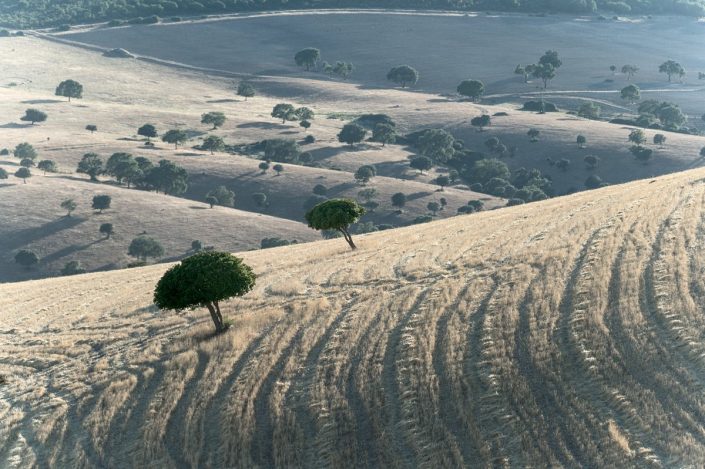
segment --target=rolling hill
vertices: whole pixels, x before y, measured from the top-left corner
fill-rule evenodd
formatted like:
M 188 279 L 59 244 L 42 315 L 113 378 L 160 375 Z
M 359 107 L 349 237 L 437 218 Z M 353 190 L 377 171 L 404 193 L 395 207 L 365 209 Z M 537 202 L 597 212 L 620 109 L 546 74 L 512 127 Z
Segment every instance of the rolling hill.
M 700 169 L 529 204 L 357 237 L 358 250 L 351 253 L 340 239 L 241 254 L 258 275 L 255 291 L 223 307 L 234 327 L 215 337 L 205 309 L 178 314 L 154 309 L 151 292 L 167 265 L 0 285 L 0 372 L 7 381 L 0 388 L 0 466 L 77 467 L 446 467 L 473 466 L 694 467 L 705 461 L 705 403 L 702 398 L 705 355 L 703 300 L 705 171 Z

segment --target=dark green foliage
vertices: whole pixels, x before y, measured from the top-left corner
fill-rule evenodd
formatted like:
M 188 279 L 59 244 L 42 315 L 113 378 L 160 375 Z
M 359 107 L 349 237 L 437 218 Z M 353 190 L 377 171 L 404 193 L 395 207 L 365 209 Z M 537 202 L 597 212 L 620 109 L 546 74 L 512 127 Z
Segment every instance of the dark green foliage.
M 178 129 L 173 129 L 166 132 L 162 137 L 162 141 L 174 144 L 176 150 L 178 147 L 178 145 L 184 143 L 188 137 L 185 131 Z
M 212 125 L 212 129 L 214 130 L 221 126 L 225 123 L 226 119 L 224 113 L 220 112 L 210 112 L 202 114 L 201 119 L 201 124 Z
M 265 249 L 277 247 L 286 246 L 297 243 L 296 239 L 291 241 L 275 237 L 271 238 L 263 238 L 260 243 L 261 249 Z
M 484 85 L 481 81 L 477 80 L 464 80 L 459 84 L 457 88 L 457 92 L 461 95 L 472 99 L 473 101 L 477 101 L 483 94 L 485 89 Z
M 13 153 L 15 157 L 21 159 L 29 159 L 34 160 L 37 156 L 37 152 L 31 144 L 26 142 L 18 144 L 15 148 Z
M 367 203 L 368 203 L 378 195 L 378 191 L 376 189 L 372 188 L 367 188 L 360 190 L 357 195 L 363 200 Z
M 365 165 L 358 168 L 354 175 L 357 182 L 364 184 L 370 181 L 374 177 L 376 176 L 376 171 L 374 166 L 369 165 Z
M 469 173 L 465 176 L 472 182 L 478 182 L 484 185 L 488 180 L 495 178 L 499 178 L 507 180 L 510 178 L 510 172 L 508 166 L 503 162 L 497 159 L 484 159 L 475 162 Z
M 8 179 L 8 174 L 6 170 L 4 168 L 0 168 L 0 180 L 4 179 Z
M 522 110 L 527 111 L 543 113 L 550 112 L 558 112 L 557 106 L 553 103 L 541 100 L 537 101 L 528 101 L 523 104 Z
M 20 166 L 24 167 L 25 168 L 30 168 L 34 166 L 34 161 L 31 159 L 27 158 L 20 160 Z
M 527 136 L 529 136 L 531 142 L 537 142 L 540 134 L 540 131 L 537 129 L 531 129 L 527 132 Z
M 401 66 L 394 67 L 388 72 L 387 77 L 388 80 L 401 85 L 403 89 L 408 85 L 413 85 L 417 83 L 419 78 L 418 72 L 413 68 L 407 65 L 399 65 Z
M 625 100 L 631 104 L 633 104 L 640 100 L 641 96 L 640 95 L 640 88 L 634 84 L 630 84 L 622 89 L 620 93 L 621 98 Z
M 198 252 L 199 251 L 202 249 L 203 249 L 203 245 L 201 241 L 199 240 L 193 240 L 191 243 L 191 250 Z
M 537 78 L 542 80 L 544 89 L 546 89 L 549 83 L 556 75 L 556 68 L 550 63 L 545 63 L 537 66 L 534 70 L 532 75 Z
M 586 137 L 582 135 L 578 135 L 576 139 L 576 142 L 580 148 L 582 148 L 586 145 L 587 141 Z
M 418 156 L 411 159 L 410 163 L 410 167 L 417 170 L 421 173 L 430 169 L 433 167 L 433 161 L 429 157 L 423 156 Z
M 656 100 L 646 100 L 639 105 L 638 112 L 643 115 L 648 116 L 654 116 L 659 119 L 664 126 L 670 130 L 676 130 L 685 123 L 687 119 L 680 109 L 678 105 L 667 102 L 660 102 Z M 642 125 L 645 127 L 649 125 Z M 641 122 L 639 125 L 642 126 Z
M 26 184 L 26 179 L 31 177 L 32 175 L 30 169 L 26 167 L 21 167 L 15 172 L 14 176 L 23 179 L 23 183 Z
M 151 138 L 154 138 L 158 136 L 158 134 L 155 126 L 151 124 L 145 124 L 139 128 L 137 133 L 141 136 L 147 137 L 148 141 L 151 141 Z M 175 143 L 173 142 L 168 142 L 171 143 Z
M 525 203 L 525 201 L 521 199 L 517 198 L 509 198 L 506 205 L 508 207 L 512 206 L 521 205 Z
M 160 257 L 164 254 L 164 250 L 161 244 L 153 238 L 144 235 L 133 239 L 128 248 L 128 255 L 141 259 L 142 261 L 146 261 L 148 257 L 155 258 Z
M 14 259 L 16 263 L 25 267 L 29 269 L 32 266 L 39 262 L 39 258 L 36 253 L 30 250 L 21 250 L 16 253 Z
M 584 184 L 587 189 L 595 189 L 600 187 L 604 184 L 602 180 L 599 176 L 595 175 L 590 175 L 586 180 Z
M 220 185 L 215 189 L 210 191 L 207 195 L 207 202 L 209 198 L 215 198 L 215 204 L 228 207 L 233 207 L 235 199 L 235 193 L 224 186 Z
M 96 132 L 98 129 L 99 128 L 95 125 L 91 124 L 88 125 L 84 128 L 92 133 Z
M 38 122 L 44 122 L 47 118 L 47 114 L 37 109 L 32 108 L 25 110 L 25 115 L 20 118 L 21 121 L 31 122 L 31 126 Z
M 91 180 L 97 181 L 97 176 L 104 172 L 103 166 L 103 162 L 97 154 L 93 153 L 86 153 L 82 158 L 77 167 L 77 173 L 83 173 L 89 175 Z
M 435 181 L 437 185 L 441 186 L 441 190 L 444 190 L 444 187 L 448 186 L 450 183 L 450 178 L 447 176 L 438 176 Z
M 412 222 L 412 224 L 420 224 L 427 223 L 433 221 L 432 217 L 428 215 L 420 215 L 415 218 Z
M 385 114 L 362 114 L 351 122 L 361 126 L 369 130 L 373 130 L 379 124 L 384 124 L 395 128 L 396 125 L 392 118 Z
M 221 332 L 226 329 L 218 303 L 233 297 L 243 296 L 254 288 L 256 276 L 251 268 L 240 259 L 228 253 L 212 251 L 197 253 L 169 269 L 157 283 L 154 294 L 154 302 L 160 309 L 171 309 L 179 311 L 186 309 L 198 307 L 205 307 L 209 310 L 217 332 Z
M 333 199 L 318 204 L 306 213 L 305 217 L 309 227 L 318 230 L 336 230 L 340 232 L 353 250 L 356 248 L 349 231 L 349 226 L 358 221 L 361 216 L 365 214 L 365 209 L 354 200 L 346 199 Z
M 325 185 L 320 184 L 318 184 L 312 188 L 314 189 L 312 190 L 313 194 L 324 196 L 327 195 L 328 190 Z
M 471 125 L 474 127 L 478 127 L 480 132 L 484 131 L 484 127 L 490 126 L 491 122 L 491 118 L 488 114 L 483 114 L 483 115 L 475 117 L 471 119 Z
M 301 122 L 300 120 L 299 126 L 307 130 L 311 127 L 311 122 L 310 122 L 307 120 L 302 120 Z
M 212 154 L 216 151 L 221 151 L 225 148 L 225 144 L 222 138 L 218 136 L 214 135 L 210 135 L 205 138 L 201 146 L 201 149 L 208 151 Z
M 306 71 L 310 71 L 311 68 L 315 68 L 316 64 L 320 59 L 320 50 L 315 48 L 306 48 L 296 53 L 294 58 L 297 65 L 301 67 L 305 67 Z
M 254 97 L 256 93 L 254 86 L 249 83 L 245 82 L 240 82 L 237 89 L 237 95 L 245 98 L 246 102 L 250 97 Z
M 278 177 L 284 170 L 284 169 L 283 165 L 279 164 L 275 164 L 272 168 L 277 174 Z
M 180 195 L 186 191 L 188 187 L 188 174 L 185 169 L 168 160 L 160 160 L 158 166 L 154 167 L 145 174 L 145 182 L 147 186 L 157 191 L 161 191 L 166 194 L 173 195 Z
M 455 140 L 451 134 L 442 129 L 429 129 L 422 134 L 418 140 L 417 145 L 422 155 L 430 158 L 438 163 L 445 163 L 452 158 L 455 152 L 454 145 Z
M 314 111 L 307 107 L 303 107 L 295 109 L 294 113 L 297 119 L 305 121 L 309 121 L 314 119 L 315 117 L 315 113 Z
M 77 205 L 77 203 L 72 199 L 65 199 L 65 200 L 61 202 L 60 207 L 66 210 L 67 210 L 67 217 L 70 217 L 72 212 L 76 209 Z
M 60 272 L 64 276 L 75 275 L 85 273 L 86 271 L 81 265 L 79 261 L 70 261 L 66 263 Z
M 271 115 L 272 117 L 282 119 L 282 123 L 286 123 L 286 121 L 293 121 L 297 119 L 296 110 L 292 104 L 281 103 L 274 106 Z
M 596 169 L 598 166 L 600 161 L 599 157 L 592 155 L 586 155 L 584 159 L 587 168 L 593 170 L 591 169 Z
M 646 137 L 642 129 L 635 129 L 630 132 L 628 139 L 629 141 L 636 144 L 636 145 L 640 145 L 646 142 Z
M 563 158 L 556 162 L 556 167 L 562 171 L 566 173 L 570 165 L 570 160 Z
M 631 79 L 639 70 L 638 66 L 626 64 L 628 65 L 624 65 L 621 69 L 621 72 L 626 75 L 627 75 L 627 80 L 631 80 Z
M 253 201 L 257 204 L 258 207 L 267 207 L 268 203 L 266 194 L 259 192 L 257 193 L 253 193 L 252 196 Z
M 392 144 L 396 142 L 397 136 L 395 128 L 393 125 L 382 123 L 378 123 L 373 130 L 372 140 L 383 144 L 384 147 L 387 143 Z
M 584 103 L 579 107 L 578 111 L 578 115 L 585 118 L 595 120 L 599 119 L 600 114 L 601 110 L 600 106 L 590 101 Z
M 218 203 L 218 199 L 214 196 L 207 196 L 205 200 L 206 200 L 206 203 L 208 203 L 211 209 Z
M 140 168 L 138 162 L 133 158 L 131 154 L 119 152 L 121 153 L 114 153 L 108 160 L 105 165 L 105 169 L 104 173 L 114 177 L 119 183 L 126 182 L 129 188 L 134 181 L 143 177 L 143 172 Z
M 79 82 L 72 80 L 65 80 L 60 83 L 57 87 L 55 91 L 55 95 L 60 96 L 67 97 L 69 102 L 70 102 L 73 97 L 77 99 L 82 98 L 83 86 Z
M 406 195 L 403 193 L 399 192 L 392 195 L 391 199 L 392 205 L 400 209 L 401 209 L 405 206 L 407 199 Z
M 110 208 L 112 199 L 110 195 L 95 195 L 92 200 L 92 208 L 99 211 L 100 214 L 105 210 Z
M 262 162 L 260 163 L 259 163 L 258 167 L 262 172 L 264 175 L 269 168 L 270 166 L 270 164 L 266 162 Z
M 46 174 L 47 172 L 51 173 L 55 173 L 58 171 L 58 167 L 56 163 L 52 160 L 42 160 L 37 164 L 37 168 L 41 170 Z
M 630 147 L 630 151 L 634 156 L 638 160 L 645 164 L 652 158 L 653 150 L 643 147 L 639 145 L 634 145 Z
M 657 145 L 661 146 L 666 142 L 667 138 L 664 134 L 656 133 L 653 138 L 653 143 Z
M 441 208 L 441 207 L 440 203 L 436 202 L 429 202 L 427 205 L 427 209 L 435 216 L 437 213 Z
M 667 75 L 669 83 L 670 81 L 671 83 L 673 75 L 674 76 L 680 79 L 685 75 L 685 71 L 683 67 L 677 62 L 672 60 L 668 60 L 659 66 L 659 72 Z
M 357 143 L 362 142 L 367 134 L 367 130 L 361 126 L 357 124 L 353 123 L 349 123 L 344 126 L 341 131 L 338 135 L 338 141 L 342 143 L 346 143 L 352 147 Z
M 114 228 L 112 223 L 104 223 L 100 225 L 99 231 L 100 233 L 105 235 L 108 240 L 113 233 L 114 233 Z

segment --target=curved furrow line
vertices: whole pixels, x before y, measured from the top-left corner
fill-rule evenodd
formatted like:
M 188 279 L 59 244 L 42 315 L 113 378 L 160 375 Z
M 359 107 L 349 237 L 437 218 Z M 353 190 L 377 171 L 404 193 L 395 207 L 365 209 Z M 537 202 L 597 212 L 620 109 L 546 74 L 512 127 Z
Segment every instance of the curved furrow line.
M 447 306 L 436 322 L 435 340 L 432 356 L 432 364 L 438 384 L 439 406 L 439 415 L 460 451 L 462 456 L 464 466 L 470 466 L 483 458 L 479 444 L 481 440 L 480 431 L 475 422 L 464 414 L 465 410 L 461 404 L 464 400 L 464 396 L 458 392 L 458 382 L 462 373 L 462 357 L 458 355 L 462 352 L 462 344 L 457 342 L 463 331 L 457 327 L 450 331 L 449 324 L 453 318 L 462 319 L 461 305 L 465 302 L 470 303 L 464 306 L 471 308 L 476 306 L 492 285 L 488 282 L 484 282 L 480 279 L 467 279 L 467 284 L 457 295 L 453 302 Z M 474 282 L 482 284 L 477 286 Z
M 178 468 L 193 467 L 198 465 L 191 459 L 196 455 L 189 455 L 184 451 L 191 429 L 187 421 L 187 414 L 190 407 L 193 403 L 193 398 L 209 364 L 209 356 L 202 350 L 197 350 L 198 360 L 194 371 L 184 388 L 177 402 L 166 423 L 165 436 L 165 445 L 172 463 Z

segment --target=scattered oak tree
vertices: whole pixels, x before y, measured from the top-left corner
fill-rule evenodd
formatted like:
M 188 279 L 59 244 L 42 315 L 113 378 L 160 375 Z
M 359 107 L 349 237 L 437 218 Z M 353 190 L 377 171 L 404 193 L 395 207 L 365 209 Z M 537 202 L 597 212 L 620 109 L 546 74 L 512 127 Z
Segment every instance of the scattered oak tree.
M 8 179 L 9 176 L 7 172 L 4 168 L 0 168 L 0 180 L 7 179 Z
M 418 82 L 419 76 L 418 72 L 413 68 L 407 65 L 399 65 L 401 66 L 394 67 L 388 72 L 387 76 L 387 80 L 388 80 L 401 85 L 403 89 L 408 85 L 414 85 Z
M 47 120 L 47 114 L 37 109 L 32 108 L 25 110 L 25 115 L 20 118 L 21 121 L 29 122 L 33 125 L 39 122 L 39 123 L 43 122 Z
M 226 120 L 226 116 L 221 112 L 210 112 L 202 114 L 201 119 L 201 124 L 212 125 L 212 131 L 220 127 L 224 124 Z
M 672 60 L 668 60 L 659 66 L 659 72 L 667 75 L 669 83 L 674 75 L 680 79 L 686 74 L 684 68 L 677 62 Z
M 631 80 L 631 79 L 639 70 L 639 68 L 634 65 L 631 65 L 627 64 L 622 67 L 621 72 L 627 76 L 627 80 Z
M 358 183 L 365 184 L 369 182 L 372 178 L 376 176 L 376 171 L 374 166 L 368 165 L 364 165 L 359 167 L 355 173 L 354 177 Z
M 331 199 L 317 205 L 306 213 L 305 217 L 309 227 L 318 230 L 336 230 L 341 233 L 353 251 L 357 248 L 354 243 L 349 230 L 350 225 L 356 223 L 359 219 L 365 213 L 365 209 L 354 200 L 344 199 Z
M 354 123 L 349 123 L 344 126 L 341 131 L 338 135 L 338 141 L 347 144 L 352 148 L 357 143 L 362 142 L 365 138 L 367 133 L 366 129 L 359 125 Z
M 103 213 L 103 210 L 109 209 L 111 205 L 112 200 L 110 195 L 95 195 L 92 200 L 92 208 L 99 211 L 99 213 Z
M 43 171 L 45 176 L 47 172 L 51 173 L 55 173 L 58 171 L 58 167 L 56 163 L 52 160 L 41 160 L 37 165 L 38 169 Z
M 210 135 L 205 138 L 201 146 L 202 149 L 209 151 L 212 155 L 216 151 L 221 151 L 225 148 L 225 144 L 222 138 L 218 136 L 214 135 Z
M 30 178 L 32 175 L 30 169 L 26 167 L 21 167 L 14 173 L 15 177 L 20 178 L 23 180 L 23 184 L 26 184 L 26 179 Z
M 586 137 L 582 135 L 578 135 L 576 139 L 576 142 L 579 148 L 584 148 L 587 142 L 587 141 Z
M 267 162 L 263 162 L 259 163 L 258 167 L 261 171 L 261 174 L 265 174 L 269 168 L 270 166 L 271 165 Z
M 278 176 L 284 171 L 284 169 L 283 165 L 279 164 L 275 164 L 272 168 L 276 173 L 277 177 Z
M 98 130 L 98 129 L 97 125 L 91 124 L 87 125 L 86 125 L 85 129 L 91 132 L 91 134 L 92 134 Z
M 433 161 L 429 157 L 423 156 L 418 156 L 411 159 L 410 163 L 410 167 L 419 171 L 420 175 L 424 173 L 424 171 L 430 170 L 433 166 Z
M 288 121 L 292 121 L 297 120 L 296 111 L 293 105 L 284 103 L 281 103 L 274 106 L 271 115 L 272 117 L 282 119 L 283 124 Z
M 255 96 L 256 92 L 254 86 L 249 83 L 245 82 L 240 82 L 237 89 L 237 95 L 245 98 L 245 102 L 250 98 Z
M 13 152 L 16 158 L 23 159 L 29 159 L 34 160 L 37 156 L 37 152 L 33 146 L 26 142 L 18 144 L 15 148 Z
M 151 138 L 156 138 L 158 135 L 157 130 L 155 126 L 151 124 L 145 124 L 137 130 L 138 135 L 146 137 L 148 142 L 151 142 Z
M 660 133 L 658 133 L 654 135 L 653 139 L 653 143 L 656 145 L 663 146 L 667 139 L 665 135 Z
M 82 98 L 83 89 L 83 85 L 76 81 L 72 80 L 65 80 L 60 83 L 57 87 L 55 91 L 55 95 L 58 96 L 67 97 L 69 102 L 74 98 L 78 99 Z
M 315 68 L 317 64 L 321 57 L 320 50 L 315 48 L 306 48 L 296 53 L 294 58 L 297 65 L 306 69 L 306 71 L 310 71 L 312 67 Z
M 71 217 L 72 212 L 77 208 L 77 203 L 73 200 L 75 199 L 67 199 L 63 201 L 62 201 L 60 205 L 61 208 L 67 211 L 67 217 Z
M 621 93 L 621 98 L 625 100 L 631 104 L 633 104 L 639 101 L 641 97 L 640 94 L 640 88 L 634 84 L 630 84 L 622 89 L 620 95 Z
M 95 153 L 86 153 L 82 158 L 77 167 L 77 172 L 89 175 L 90 179 L 93 181 L 98 181 L 97 176 L 104 172 L 103 163 L 99 156 Z
M 217 204 L 223 206 L 230 207 L 234 207 L 235 196 L 234 192 L 222 185 L 211 191 L 207 194 L 207 200 L 210 198 L 215 198 Z
M 109 239 L 114 232 L 113 224 L 111 223 L 104 223 L 100 225 L 99 232 L 107 237 L 105 239 Z
M 468 97 L 473 101 L 477 102 L 484 92 L 485 88 L 484 84 L 478 80 L 463 80 L 457 87 L 457 92 L 462 96 Z
M 36 253 L 30 250 L 21 250 L 16 253 L 14 258 L 15 262 L 20 265 L 28 269 L 35 265 L 40 261 Z
M 383 123 L 379 123 L 374 126 L 372 137 L 372 140 L 376 142 L 382 143 L 382 147 L 388 144 L 395 144 L 397 137 L 395 127 L 389 124 Z
M 160 257 L 164 254 L 164 250 L 161 244 L 156 240 L 147 236 L 139 236 L 132 240 L 128 248 L 128 255 L 141 259 L 142 261 L 146 261 L 148 257 L 155 258 Z
M 641 145 L 645 143 L 646 141 L 646 137 L 642 129 L 633 129 L 630 133 L 628 137 L 628 140 L 633 143 L 637 145 Z
M 400 211 L 405 206 L 407 198 L 405 194 L 400 192 L 392 195 L 391 200 L 393 206 L 398 208 Z
M 176 150 L 178 149 L 178 145 L 183 143 L 188 139 L 186 132 L 182 130 L 178 129 L 173 129 L 166 132 L 162 137 L 162 141 L 167 143 L 174 144 Z
M 483 132 L 485 127 L 489 126 L 491 123 L 491 118 L 490 116 L 485 114 L 485 115 L 478 116 L 471 119 L 471 125 L 474 127 L 478 127 L 479 131 Z

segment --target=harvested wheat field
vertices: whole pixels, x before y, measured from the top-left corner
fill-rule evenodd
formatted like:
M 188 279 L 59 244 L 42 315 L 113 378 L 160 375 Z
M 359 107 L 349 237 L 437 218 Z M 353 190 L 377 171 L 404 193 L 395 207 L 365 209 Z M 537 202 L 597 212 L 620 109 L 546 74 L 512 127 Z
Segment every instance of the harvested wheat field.
M 228 332 L 214 337 L 206 309 L 179 314 L 152 307 L 152 291 L 165 266 L 1 285 L 0 371 L 7 381 L 0 389 L 0 467 L 450 467 L 469 466 L 556 467 L 698 467 L 705 459 L 705 345 L 702 306 L 705 299 L 704 170 L 696 170 L 531 204 L 358 237 L 358 250 L 351 253 L 340 239 L 241 254 L 258 275 L 256 290 L 224 307 L 233 324 Z

